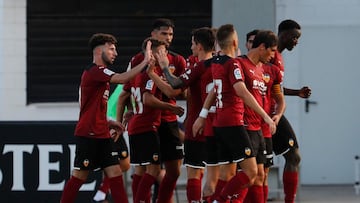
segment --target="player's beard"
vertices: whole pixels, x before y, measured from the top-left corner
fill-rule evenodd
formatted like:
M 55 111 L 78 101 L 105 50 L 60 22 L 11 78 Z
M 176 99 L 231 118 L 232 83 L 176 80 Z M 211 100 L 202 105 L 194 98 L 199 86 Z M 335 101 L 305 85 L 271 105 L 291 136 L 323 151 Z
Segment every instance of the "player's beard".
M 102 56 L 102 59 L 104 62 L 106 66 L 112 65 L 113 63 L 113 62 L 110 58 L 109 60 L 109 56 L 108 58 L 104 52 L 103 51 L 101 58 Z

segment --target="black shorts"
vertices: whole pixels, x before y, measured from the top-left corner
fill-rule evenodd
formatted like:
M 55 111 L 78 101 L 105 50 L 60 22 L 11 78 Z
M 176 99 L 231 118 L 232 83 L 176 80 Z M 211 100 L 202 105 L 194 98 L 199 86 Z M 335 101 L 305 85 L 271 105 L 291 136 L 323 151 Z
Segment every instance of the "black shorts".
M 214 127 L 214 132 L 218 150 L 218 156 L 219 164 L 237 163 L 242 161 L 247 158 L 254 157 L 254 151 L 249 137 L 244 127 L 245 126 L 231 126 L 227 127 Z
M 157 133 L 153 131 L 149 132 L 141 133 L 139 134 L 129 135 L 130 153 L 130 160 L 131 164 L 136 165 L 145 166 L 151 164 L 160 164 L 160 145 L 159 138 Z
M 206 156 L 206 144 L 205 142 L 189 140 L 185 139 L 184 144 L 184 164 L 189 167 L 193 168 L 197 168 L 202 169 L 205 167 L 205 163 L 204 163 Z
M 129 152 L 128 147 L 125 140 L 123 135 L 122 134 L 116 142 L 112 142 L 113 144 L 113 146 L 115 150 L 115 152 L 117 152 L 118 157 L 120 160 L 124 160 L 125 159 L 129 156 Z
M 97 170 L 105 168 L 114 165 L 118 165 L 119 163 L 117 155 L 112 152 L 114 152 L 113 147 L 113 141 L 111 138 L 107 139 L 100 139 L 84 137 L 76 136 L 76 147 L 74 163 L 74 169 L 81 170 Z
M 264 164 L 266 160 L 265 153 L 266 153 L 264 137 L 263 138 L 262 131 L 260 130 L 257 131 L 247 130 L 247 132 L 249 136 L 252 143 L 252 146 L 254 150 L 254 155 L 256 158 L 257 164 Z
M 183 144 L 180 139 L 178 122 L 176 121 L 174 122 L 161 122 L 161 124 L 159 128 L 158 129 L 158 134 L 160 138 L 160 147 L 161 161 L 163 162 L 182 159 L 184 156 L 183 148 Z
M 209 166 L 214 166 L 218 165 L 219 161 L 217 155 L 218 155 L 218 151 L 217 147 L 216 140 L 215 136 L 206 136 L 206 155 L 205 164 Z
M 266 160 L 264 166 L 266 168 L 268 168 L 272 166 L 273 164 L 273 153 L 272 138 L 264 138 L 265 142 L 265 146 L 266 152 L 265 157 L 266 155 Z
M 277 127 L 277 129 L 276 133 L 272 136 L 273 148 L 275 155 L 284 154 L 287 152 L 292 148 L 299 148 L 295 133 L 294 132 L 290 124 L 287 119 L 283 116 L 282 116 Z

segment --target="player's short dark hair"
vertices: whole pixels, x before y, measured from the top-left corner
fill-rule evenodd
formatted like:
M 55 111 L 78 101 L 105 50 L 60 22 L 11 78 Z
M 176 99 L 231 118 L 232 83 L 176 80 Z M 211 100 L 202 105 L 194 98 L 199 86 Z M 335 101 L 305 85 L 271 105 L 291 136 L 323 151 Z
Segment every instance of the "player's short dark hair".
M 107 43 L 113 44 L 117 44 L 117 40 L 116 39 L 113 35 L 104 33 L 95 33 L 97 34 L 93 34 L 89 40 L 89 46 L 92 51 L 95 47 L 96 47 L 100 45 L 105 45 Z
M 153 30 L 158 29 L 160 29 L 162 27 L 168 27 L 175 28 L 175 26 L 172 20 L 165 18 L 160 18 L 156 19 L 153 23 Z
M 194 39 L 195 42 L 201 44 L 203 47 L 205 51 L 209 52 L 214 50 L 215 38 L 215 34 L 214 29 L 207 27 L 202 27 L 192 31 L 192 35 Z
M 265 46 L 265 48 L 267 48 L 277 46 L 278 42 L 278 39 L 275 33 L 269 30 L 261 30 L 260 32 L 259 30 L 255 37 L 253 43 L 252 48 L 256 48 L 259 47 L 262 42 Z
M 166 42 L 154 39 L 154 38 L 149 37 L 147 38 L 143 41 L 142 48 L 143 52 L 144 51 L 146 50 L 146 46 L 148 41 L 151 41 L 151 49 L 157 48 L 158 47 L 162 45 L 167 46 L 167 43 Z
M 257 35 L 257 33 L 260 31 L 257 29 L 255 29 L 251 31 L 246 34 L 246 41 L 248 41 L 250 37 L 250 36 Z
M 280 33 L 288 30 L 299 29 L 300 31 L 301 27 L 296 21 L 289 19 L 283 21 L 279 24 L 278 29 L 278 33 Z
M 217 31 L 216 35 L 216 39 L 220 48 L 224 48 L 227 44 L 228 40 L 230 37 L 230 36 L 234 34 L 236 30 L 235 29 L 233 25 L 234 24 L 225 24 L 221 26 L 220 26 L 218 30 Z

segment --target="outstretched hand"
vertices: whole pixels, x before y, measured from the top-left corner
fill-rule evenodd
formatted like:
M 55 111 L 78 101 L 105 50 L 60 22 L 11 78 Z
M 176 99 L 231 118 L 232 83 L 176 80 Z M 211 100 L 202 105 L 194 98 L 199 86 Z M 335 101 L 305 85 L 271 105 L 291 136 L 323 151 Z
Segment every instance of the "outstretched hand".
M 307 86 L 302 87 L 299 91 L 299 92 L 298 96 L 302 98 L 309 98 L 311 95 L 311 88 Z
M 144 60 L 146 63 L 150 63 L 151 62 L 153 57 L 152 52 L 151 46 L 152 44 L 150 40 L 148 40 L 146 46 L 146 48 L 144 54 Z

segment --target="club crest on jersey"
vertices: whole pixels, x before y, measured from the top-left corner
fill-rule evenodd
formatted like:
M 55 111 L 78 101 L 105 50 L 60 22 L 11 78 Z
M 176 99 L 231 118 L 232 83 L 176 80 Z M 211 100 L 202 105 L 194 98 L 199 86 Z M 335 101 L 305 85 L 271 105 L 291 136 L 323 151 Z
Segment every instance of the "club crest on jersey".
M 106 67 L 103 71 L 105 74 L 110 76 L 114 74 L 116 72 L 114 72 L 107 68 Z
M 268 73 L 264 73 L 263 76 L 263 80 L 266 82 L 264 83 L 268 83 L 270 80 L 270 75 Z
M 146 87 L 144 87 L 148 90 L 152 90 L 154 85 L 154 82 L 152 80 L 148 80 L 146 83 Z
M 154 161 L 158 161 L 159 159 L 159 155 L 157 154 L 153 154 L 153 159 Z
M 246 147 L 245 150 L 245 154 L 248 156 L 252 155 L 251 154 L 251 149 L 248 147 Z
M 235 79 L 239 79 L 237 80 L 242 79 L 242 77 L 241 72 L 239 68 L 235 68 L 237 69 L 234 69 L 234 75 Z
M 170 64 L 168 68 L 170 72 L 172 75 L 175 71 L 175 67 L 172 63 L 171 66 Z
M 89 161 L 90 160 L 86 159 L 83 161 L 83 165 L 86 167 L 88 167 L 89 163 Z
M 289 140 L 289 144 L 292 148 L 294 145 L 294 140 L 290 138 Z

